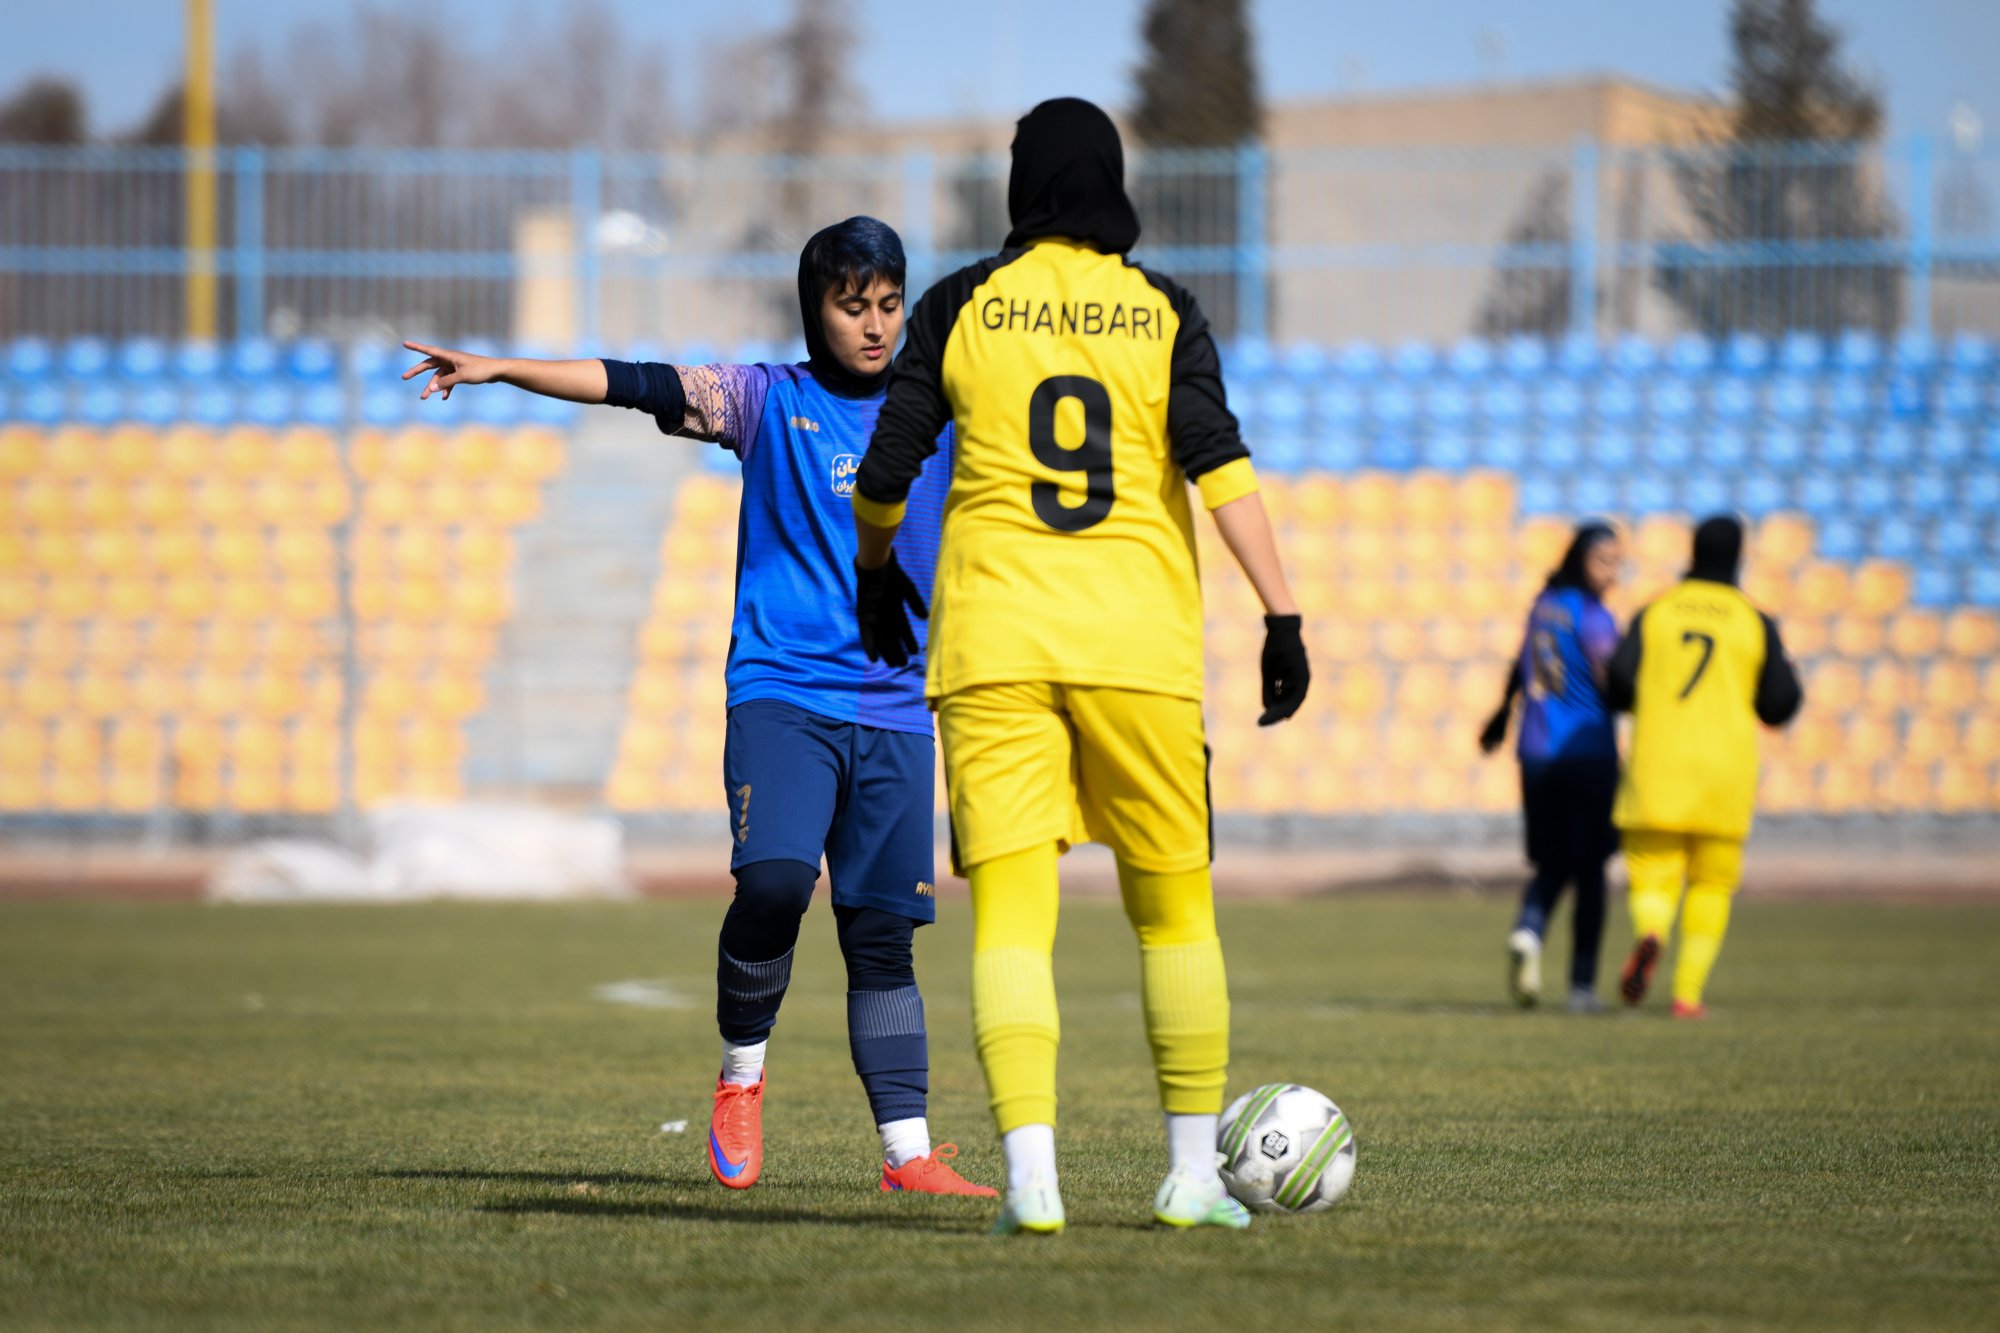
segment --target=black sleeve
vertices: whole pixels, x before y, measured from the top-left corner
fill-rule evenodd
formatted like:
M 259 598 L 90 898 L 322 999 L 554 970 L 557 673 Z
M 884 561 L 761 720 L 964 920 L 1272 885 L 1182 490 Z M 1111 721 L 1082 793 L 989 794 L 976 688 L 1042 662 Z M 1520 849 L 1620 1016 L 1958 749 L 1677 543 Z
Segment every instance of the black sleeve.
M 1522 654 L 1518 653 L 1509 665 L 1502 702 L 1500 706 L 1502 710 L 1509 708 L 1523 687 L 1522 670 Z
M 638 409 L 653 415 L 670 434 L 679 430 L 686 414 L 685 389 L 675 366 L 658 363 L 636 363 L 604 359 L 607 387 L 605 403 L 612 406 Z
M 1641 663 L 1643 607 L 1634 617 L 1608 664 L 1605 692 L 1606 703 L 1615 711 L 1631 711 L 1636 701 L 1636 684 Z
M 1192 294 L 1168 277 L 1141 268 L 1148 281 L 1170 301 L 1180 321 L 1172 352 L 1167 424 L 1175 460 L 1190 481 L 1233 461 L 1251 456 L 1241 436 L 1239 423 L 1228 408 L 1219 357 L 1209 324 Z
M 948 340 L 959 314 L 981 281 L 1012 254 L 1004 254 L 955 272 L 933 285 L 913 308 L 905 328 L 904 344 L 892 368 L 884 402 L 855 480 L 857 491 L 871 501 L 891 505 L 904 500 L 927 459 L 936 451 L 938 437 L 953 415 L 942 386 L 942 365 Z
M 1802 684 L 1793 665 L 1785 652 L 1776 622 L 1771 616 L 1760 613 L 1765 633 L 1765 655 L 1754 698 L 1754 707 L 1759 720 L 1769 727 L 1784 726 L 1796 716 L 1804 702 Z

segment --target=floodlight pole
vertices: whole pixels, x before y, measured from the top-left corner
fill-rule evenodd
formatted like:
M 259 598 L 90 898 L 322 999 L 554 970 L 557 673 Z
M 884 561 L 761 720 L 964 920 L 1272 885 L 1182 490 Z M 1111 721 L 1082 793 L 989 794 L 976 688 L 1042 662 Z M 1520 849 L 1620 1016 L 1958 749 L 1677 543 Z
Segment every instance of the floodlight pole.
M 217 285 L 214 265 L 217 239 L 217 192 L 215 162 L 216 132 L 214 90 L 212 0 L 185 0 L 185 62 L 183 104 L 183 141 L 185 181 L 185 332 L 190 339 L 211 340 L 217 333 Z

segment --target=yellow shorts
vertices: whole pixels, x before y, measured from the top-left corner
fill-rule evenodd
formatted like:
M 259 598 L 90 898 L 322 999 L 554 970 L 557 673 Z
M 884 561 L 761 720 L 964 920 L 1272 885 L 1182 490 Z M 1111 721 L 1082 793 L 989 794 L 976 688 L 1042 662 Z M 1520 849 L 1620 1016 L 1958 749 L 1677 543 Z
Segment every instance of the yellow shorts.
M 1174 874 L 1208 865 L 1212 841 L 1202 709 L 1198 700 L 1116 688 L 1039 683 L 976 686 L 942 697 L 937 708 L 953 829 L 955 867 L 960 869 L 1047 843 L 1102 842 L 1138 870 Z
M 1671 831 L 1634 828 L 1623 830 L 1622 839 L 1629 886 L 1634 892 L 1665 891 L 1677 899 L 1684 886 L 1698 886 L 1732 892 L 1741 884 L 1744 842 L 1736 839 Z

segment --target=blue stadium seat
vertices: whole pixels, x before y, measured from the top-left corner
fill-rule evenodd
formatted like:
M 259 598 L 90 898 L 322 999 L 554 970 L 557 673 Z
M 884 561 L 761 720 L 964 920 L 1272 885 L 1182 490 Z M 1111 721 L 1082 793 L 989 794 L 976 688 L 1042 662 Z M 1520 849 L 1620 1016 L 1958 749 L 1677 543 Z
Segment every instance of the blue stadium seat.
M 1923 461 L 1929 466 L 1947 469 L 1956 469 L 1967 463 L 1972 455 L 1971 441 L 1965 429 L 1958 425 L 1946 423 L 1934 426 L 1925 437 L 1922 453 Z
M 1825 349 L 1821 339 L 1813 333 L 1795 330 L 1785 336 L 1780 345 L 1779 360 L 1784 369 L 1795 374 L 1809 375 L 1819 372 L 1825 358 Z
M 1929 399 L 1926 383 L 1922 377 L 1909 372 L 1898 372 L 1889 381 L 1886 393 L 1886 406 L 1892 416 L 1904 419 L 1918 419 L 1928 415 Z
M 5 365 L 5 374 L 10 379 L 23 382 L 38 381 L 49 376 L 54 368 L 54 355 L 48 343 L 40 338 L 18 338 L 9 345 Z
M 1637 457 L 1637 448 L 1632 436 L 1622 430 L 1603 430 L 1591 436 L 1586 452 L 1592 463 L 1598 467 L 1611 472 L 1623 471 L 1632 467 Z
M 1286 475 L 1299 471 L 1306 465 L 1307 452 L 1303 438 L 1294 431 L 1270 437 L 1261 443 L 1257 451 L 1258 466 L 1266 471 Z
M 1393 369 L 1398 376 L 1409 381 L 1425 380 L 1436 374 L 1439 359 L 1435 350 L 1428 342 L 1413 340 L 1402 343 L 1396 350 L 1393 357 Z
M 229 372 L 240 381 L 257 382 L 267 379 L 278 373 L 282 364 L 282 357 L 276 345 L 265 338 L 252 338 L 238 339 L 230 349 Z
M 2000 514 L 1989 513 L 1983 517 L 1984 531 L 1982 545 L 1985 559 L 2000 561 Z
M 141 338 L 126 341 L 119 347 L 117 355 L 117 374 L 129 382 L 150 382 L 158 379 L 165 373 L 168 366 L 167 349 L 157 340 Z
M 1830 473 L 1816 472 L 1802 477 L 1797 484 L 1796 495 L 1798 507 L 1817 520 L 1824 521 L 1841 513 L 1845 506 L 1840 479 Z
M 1831 518 L 1820 524 L 1816 544 L 1817 553 L 1824 558 L 1837 561 L 1851 561 L 1860 559 L 1866 547 L 1866 536 L 1859 524 L 1847 518 Z
M 219 384 L 208 384 L 190 391 L 187 407 L 189 417 L 198 423 L 211 426 L 222 426 L 235 422 L 238 407 L 236 394 L 227 386 Z
M 1722 513 L 1734 512 L 1736 508 L 1732 487 L 1726 479 L 1706 473 L 1697 472 L 1688 476 L 1681 489 L 1682 503 L 1689 513 L 1698 517 L 1704 517 Z
M 333 345 L 323 340 L 308 339 L 293 343 L 285 350 L 285 367 L 291 378 L 302 383 L 323 383 L 337 378 L 340 369 L 338 353 Z
M 1816 446 L 1811 452 L 1816 465 L 1827 469 L 1838 470 L 1849 468 L 1858 463 L 1861 457 L 1859 437 L 1852 432 L 1844 429 L 1831 429 L 1821 434 Z
M 1877 428 L 1870 439 L 1867 454 L 1868 461 L 1877 467 L 1891 469 L 1906 467 L 1914 461 L 1916 454 L 1915 438 L 1907 428 L 1899 425 L 1887 424 Z
M 1508 471 L 1518 471 L 1525 461 L 1527 452 L 1525 442 L 1517 432 L 1502 430 L 1488 433 L 1475 448 L 1475 454 L 1481 466 Z
M 1618 507 L 1620 497 L 1617 487 L 1609 476 L 1597 473 L 1583 473 L 1570 478 L 1568 485 L 1568 506 L 1571 512 L 1579 516 L 1608 514 Z
M 1801 423 L 1811 419 L 1815 410 L 1815 397 L 1812 381 L 1798 376 L 1787 376 L 1774 381 L 1770 391 L 1771 413 L 1780 420 L 1792 423 Z
M 253 423 L 269 426 L 284 425 L 295 418 L 295 395 L 289 387 L 272 383 L 262 383 L 249 386 L 244 390 L 241 408 L 243 416 Z M 489 395 L 481 394 L 475 397 L 484 397 Z
M 1863 329 L 1849 329 L 1842 334 L 1835 347 L 1835 362 L 1842 370 L 1855 373 L 1870 373 L 1880 366 L 1882 358 L 1881 342 L 1873 332 Z
M 1527 403 L 1525 394 L 1519 386 L 1511 382 L 1502 381 L 1488 385 L 1479 395 L 1481 412 L 1487 422 L 1500 427 L 1511 427 L 1520 424 L 1526 415 Z
M 363 384 L 370 384 L 400 375 L 407 366 L 403 359 L 408 357 L 408 364 L 416 364 L 416 355 L 399 348 L 392 348 L 377 340 L 369 340 L 348 345 L 345 359 L 348 373 Z
M 1399 383 L 1391 382 L 1376 389 L 1372 396 L 1373 417 L 1385 428 L 1399 432 L 1407 430 L 1417 416 L 1417 398 L 1411 389 Z
M 1918 554 L 1922 546 L 1920 533 L 1916 526 L 1905 518 L 1892 516 L 1880 522 L 1874 530 L 1870 543 L 1871 553 L 1878 558 L 1894 560 L 1907 560 Z
M 479 423 L 501 427 L 517 425 L 525 416 L 529 398 L 538 396 L 496 385 L 493 389 L 476 394 L 469 405 L 471 418 Z
M 1975 565 L 1969 570 L 1966 582 L 1966 600 L 1974 606 L 1984 609 L 2000 608 L 2000 569 L 1987 565 Z
M 13 419 L 13 412 L 15 396 L 9 385 L 0 379 L 0 422 L 5 422 Z
M 1714 345 L 1710 339 L 1697 333 L 1685 333 L 1675 338 L 1668 347 L 1667 362 L 1670 368 L 1680 374 L 1692 377 L 1705 376 L 1714 366 L 1716 358 Z
M 1451 373 L 1462 378 L 1474 379 L 1483 377 L 1491 372 L 1494 360 L 1492 349 L 1486 342 L 1476 339 L 1465 339 L 1455 344 L 1449 353 L 1448 362 Z
M 1541 516 L 1564 513 L 1566 509 L 1561 489 L 1553 478 L 1539 475 L 1521 478 L 1517 490 L 1517 498 L 1520 511 L 1524 516 Z
M 1323 431 L 1314 438 L 1309 453 L 1309 461 L 1312 468 L 1340 474 L 1345 474 L 1360 470 L 1365 459 L 1365 449 L 1359 436 L 1351 431 Z
M 1592 395 L 1594 414 L 1603 423 L 1626 424 L 1636 420 L 1639 410 L 1639 395 L 1630 381 L 1620 378 L 1603 380 L 1596 386 Z
M 89 424 L 104 425 L 124 419 L 126 412 L 125 394 L 115 385 L 101 378 L 81 383 L 77 392 L 75 408 L 77 416 Z
M 1653 341 L 1637 334 L 1626 334 L 1618 338 L 1612 347 L 1611 358 L 1613 366 L 1620 372 L 1630 375 L 1643 375 L 1653 370 L 1657 363 L 1657 352 Z
M 164 384 L 155 383 L 142 386 L 133 395 L 130 406 L 133 419 L 152 426 L 167 426 L 181 417 L 181 397 L 176 390 Z
M 1646 442 L 1644 454 L 1650 466 L 1663 471 L 1672 472 L 1686 469 L 1693 456 L 1693 445 L 1685 433 L 1675 430 L 1661 430 L 1653 433 Z
M 1462 428 L 1471 416 L 1471 400 L 1465 389 L 1455 381 L 1440 381 L 1423 389 L 1423 414 L 1440 427 Z
M 405 391 L 401 386 L 376 383 L 369 386 L 363 393 L 361 419 L 370 426 L 387 428 L 402 425 L 409 419 L 411 406 L 417 399 L 416 393 Z M 491 395 L 479 394 L 482 398 Z
M 1652 417 L 1657 421 L 1673 424 L 1684 424 L 1694 416 L 1696 404 L 1695 395 L 1686 383 L 1678 380 L 1662 380 L 1653 384 L 1648 393 L 1648 404 Z
M 1575 423 L 1583 413 L 1583 396 L 1574 382 L 1558 379 L 1543 383 L 1534 391 L 1534 399 L 1537 410 L 1543 421 L 1567 425 Z
M 1967 518 L 1954 516 L 1943 519 L 1931 527 L 1926 544 L 1929 554 L 1940 561 L 1953 562 L 1970 559 L 1980 554 L 1983 544 L 1978 526 Z
M 1348 378 L 1358 381 L 1372 380 L 1381 374 L 1383 367 L 1383 358 L 1379 348 L 1369 342 L 1357 340 L 1345 345 L 1339 352 L 1336 363 L 1339 372 Z
M 1893 361 L 1897 367 L 1920 371 L 1928 370 L 1936 360 L 1937 350 L 1934 340 L 1926 330 L 1906 330 L 1897 337 L 1894 344 Z
M 1892 511 L 1897 503 L 1896 488 L 1890 475 L 1878 472 L 1868 471 L 1848 475 L 1843 480 L 1844 504 L 1849 513 L 1870 518 L 1878 518 Z
M 1749 457 L 1749 443 L 1739 431 L 1725 427 L 1711 427 L 1700 436 L 1699 456 L 1701 465 L 1718 472 L 1734 474 L 1747 464 Z
M 1322 381 L 1327 375 L 1331 362 L 1324 348 L 1316 343 L 1295 343 L 1286 347 L 1279 356 L 1279 368 L 1282 374 L 1299 384 L 1312 384 Z
M 1313 413 L 1322 424 L 1350 430 L 1361 420 L 1363 413 L 1363 401 L 1360 392 L 1351 385 L 1337 380 L 1321 387 L 1313 396 Z
M 1903 474 L 1902 480 L 1903 506 L 1913 515 L 1929 517 L 1943 513 L 1952 506 L 1957 489 L 1949 474 L 1929 469 L 1923 469 Z
M 1960 373 L 1945 381 L 1937 390 L 1937 406 L 1940 414 L 1952 420 L 1970 420 L 1980 415 L 1984 404 L 1984 395 L 1980 382 L 1969 375 Z
M 552 426 L 563 426 L 571 423 L 582 413 L 583 405 L 540 395 L 529 395 L 525 410 L 527 420 L 538 424 Z M 735 455 L 729 451 L 717 449 L 708 451 L 722 454 L 733 466 L 736 461 Z
M 1582 460 L 1583 454 L 1581 443 L 1577 436 L 1567 430 L 1550 430 L 1539 433 L 1530 451 L 1533 464 L 1545 470 L 1564 472 L 1574 471 Z
M 2000 472 L 1978 470 L 1965 476 L 1958 494 L 1961 511 L 1969 511 L 1976 514 L 1992 514 L 2000 511 Z
M 1951 343 L 1949 357 L 1951 365 L 1957 370 L 1972 374 L 1982 373 L 1990 368 L 1995 360 L 1993 344 L 1984 335 L 1968 332 L 1961 332 L 1954 337 Z
M 1433 430 L 1426 435 L 1419 446 L 1419 460 L 1422 467 L 1449 472 L 1460 472 L 1469 468 L 1473 457 L 1472 442 L 1468 436 L 1457 430 Z
M 1307 417 L 1308 403 L 1304 394 L 1283 380 L 1272 380 L 1256 387 L 1248 396 L 1253 412 L 1264 430 L 1297 433 Z
M 1564 374 L 1577 379 L 1586 378 L 1596 373 L 1600 365 L 1601 355 L 1597 340 L 1591 335 L 1583 333 L 1570 333 L 1562 339 L 1557 354 L 1557 363 Z
M 1948 608 L 1961 604 L 1960 583 L 1957 569 L 1949 566 L 1927 564 L 1920 566 L 1914 571 L 1911 588 L 1911 601 L 1916 607 L 1930 609 Z
M 1233 340 L 1223 351 L 1221 359 L 1226 382 L 1249 384 L 1260 380 L 1276 372 L 1276 358 L 1269 344 L 1261 338 L 1247 337 Z
M 1782 480 L 1774 474 L 1759 472 L 1744 478 L 1738 488 L 1739 506 L 1744 513 L 1759 518 L 1787 507 L 1788 491 Z
M 1366 454 L 1368 466 L 1395 472 L 1406 472 L 1418 466 L 1418 450 L 1416 440 L 1407 431 L 1385 430 L 1375 436 Z
M 1761 375 L 1769 366 L 1771 358 L 1770 344 L 1761 336 L 1754 333 L 1740 332 L 1731 335 L 1725 345 L 1723 362 L 1734 372 L 1747 375 Z
M 1851 375 L 1833 381 L 1827 396 L 1828 410 L 1834 419 L 1844 422 L 1858 422 L 1868 417 L 1873 407 L 1875 393 L 1869 381 Z
M 109 349 L 103 341 L 95 338 L 77 338 L 66 344 L 62 352 L 61 369 L 63 374 L 73 379 L 88 380 L 104 376 L 111 369 L 111 357 Z
M 1741 422 L 1750 418 L 1757 410 L 1757 393 L 1750 382 L 1737 376 L 1731 376 L 1715 380 L 1709 393 L 1709 411 L 1718 421 Z
M 1767 469 L 1787 476 L 1804 465 L 1806 448 L 1799 432 L 1784 426 L 1771 426 L 1765 430 L 1758 440 L 1755 452 L 1756 461 Z
M 1669 475 L 1657 472 L 1644 471 L 1626 474 L 1624 486 L 1624 506 L 1627 512 L 1636 516 L 1643 516 L 1672 511 L 1676 508 L 1676 490 Z
M 1529 335 L 1515 335 L 1507 340 L 1502 350 L 1502 360 L 1507 372 L 1519 378 L 1531 379 L 1541 376 L 1547 369 L 1550 361 L 1548 345 L 1542 339 Z
M 346 418 L 346 404 L 344 391 L 336 384 L 318 384 L 306 388 L 300 401 L 300 417 L 306 423 L 317 426 L 332 427 L 342 425 Z

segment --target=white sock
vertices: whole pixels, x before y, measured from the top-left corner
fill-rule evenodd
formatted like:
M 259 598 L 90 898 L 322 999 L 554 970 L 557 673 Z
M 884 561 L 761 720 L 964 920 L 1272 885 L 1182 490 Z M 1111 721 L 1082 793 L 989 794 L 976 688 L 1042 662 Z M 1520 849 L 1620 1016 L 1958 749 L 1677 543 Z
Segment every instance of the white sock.
M 725 1039 L 723 1043 L 722 1077 L 726 1082 L 747 1086 L 756 1084 L 762 1078 L 768 1041 L 742 1044 L 731 1043 Z
M 1170 1161 L 1170 1170 L 1192 1173 L 1200 1179 L 1217 1175 L 1216 1167 L 1218 1116 L 1213 1114 L 1180 1114 L 1166 1113 L 1164 1118 Z
M 1002 1138 L 1007 1163 L 1009 1191 L 1022 1191 L 1034 1184 L 1054 1186 L 1057 1179 L 1053 1125 L 1045 1124 L 1028 1124 L 1007 1132 Z
M 919 1116 L 878 1124 L 878 1130 L 881 1136 L 885 1161 L 891 1169 L 898 1169 L 910 1161 L 927 1156 L 932 1152 L 926 1117 Z

